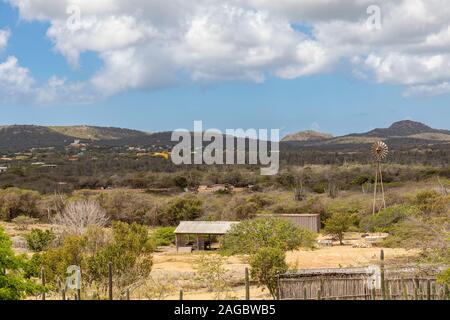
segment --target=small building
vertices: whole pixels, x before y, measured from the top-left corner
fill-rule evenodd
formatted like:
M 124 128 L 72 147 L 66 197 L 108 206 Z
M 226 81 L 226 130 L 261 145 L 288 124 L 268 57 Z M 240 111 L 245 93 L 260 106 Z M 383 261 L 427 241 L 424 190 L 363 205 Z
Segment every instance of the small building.
M 178 226 L 174 232 L 176 237 L 176 241 L 177 253 L 181 247 L 182 249 L 188 245 L 191 236 L 195 236 L 195 239 L 190 247 L 199 250 L 205 250 L 211 248 L 212 236 L 220 236 L 224 235 L 235 225 L 240 222 L 228 221 L 182 221 Z
M 320 214 L 264 214 L 262 215 L 258 215 L 258 217 L 264 217 L 277 218 L 289 221 L 295 225 L 317 233 L 320 231 L 321 222 L 320 221 Z

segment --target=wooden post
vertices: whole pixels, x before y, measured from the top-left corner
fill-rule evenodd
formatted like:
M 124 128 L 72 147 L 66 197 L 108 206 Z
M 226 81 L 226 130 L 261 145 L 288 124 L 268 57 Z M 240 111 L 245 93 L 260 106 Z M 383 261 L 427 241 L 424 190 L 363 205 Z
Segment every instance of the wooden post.
M 401 283 L 402 295 L 404 300 L 409 300 L 408 297 L 408 289 L 403 278 L 401 279 Z
M 65 291 L 64 287 L 61 291 L 61 296 L 62 300 L 66 300 Z
M 183 289 L 181 289 L 179 295 L 179 300 L 182 301 L 183 300 L 183 296 L 184 294 Z
M 417 278 L 414 278 L 414 300 L 418 300 L 418 293 L 419 287 L 418 289 L 419 285 L 419 282 Z
M 77 291 L 77 300 L 81 300 L 81 288 L 78 288 Z
M 113 277 L 112 262 L 110 262 L 109 261 L 108 266 L 109 284 L 109 300 L 113 300 Z
M 385 281 L 384 262 L 384 252 L 385 251 L 381 250 L 380 255 L 380 273 L 381 287 L 381 291 L 382 299 L 385 300 L 386 300 L 386 292 Z
M 127 288 L 126 293 L 126 300 L 130 300 L 130 292 L 129 288 Z
M 427 286 L 426 288 L 427 292 L 426 294 L 427 296 L 427 300 L 431 300 L 431 282 L 428 278 L 427 282 Z
M 321 293 L 321 289 L 319 289 L 317 293 L 317 300 L 321 300 L 322 298 Z
M 250 288 L 249 271 L 247 267 L 245 269 L 245 300 L 250 300 Z
M 43 288 L 44 291 L 42 293 L 42 300 L 46 300 L 45 288 L 46 284 L 45 273 L 44 268 L 41 268 L 41 281 Z
M 303 296 L 304 300 L 307 300 L 307 290 L 305 286 L 303 288 Z
M 376 290 L 374 286 L 371 290 L 371 292 L 372 300 L 376 300 Z

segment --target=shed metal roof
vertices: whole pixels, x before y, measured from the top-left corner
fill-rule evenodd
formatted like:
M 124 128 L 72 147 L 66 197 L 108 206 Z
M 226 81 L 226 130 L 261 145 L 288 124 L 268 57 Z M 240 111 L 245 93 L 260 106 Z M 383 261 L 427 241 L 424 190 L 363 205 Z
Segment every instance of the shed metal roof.
M 225 234 L 230 230 L 232 226 L 240 222 L 226 221 L 182 221 L 178 226 L 174 232 L 174 233 L 179 234 L 216 234 L 220 235 Z

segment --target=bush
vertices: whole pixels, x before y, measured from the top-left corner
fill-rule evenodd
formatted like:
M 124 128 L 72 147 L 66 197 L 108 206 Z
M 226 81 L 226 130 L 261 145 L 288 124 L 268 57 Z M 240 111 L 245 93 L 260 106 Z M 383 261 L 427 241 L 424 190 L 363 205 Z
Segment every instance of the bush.
M 108 274 L 108 263 L 112 262 L 115 284 L 119 290 L 149 275 L 152 267 L 152 258 L 151 253 L 154 249 L 153 241 L 148 235 L 148 231 L 146 227 L 136 224 L 129 225 L 122 222 L 114 222 L 112 228 L 112 233 L 110 237 L 102 228 L 90 228 L 82 235 L 67 236 L 61 246 L 33 256 L 33 263 L 28 272 L 32 274 L 43 267 L 45 270 L 48 283 L 54 286 L 58 284 L 58 279 L 65 279 L 68 266 L 73 265 L 80 266 L 83 271 L 83 281 L 88 285 L 94 285 L 106 293 Z
M 156 246 L 168 246 L 175 243 L 175 237 L 174 230 L 175 232 L 175 227 L 160 227 L 155 229 L 153 234 L 152 237 L 154 241 Z
M 163 215 L 162 219 L 166 221 L 168 225 L 175 225 L 184 220 L 194 220 L 200 217 L 203 212 L 203 204 L 201 200 L 194 196 L 190 195 L 182 197 L 170 201 L 167 205 L 167 207 L 163 209 Z
M 252 255 L 250 259 L 251 273 L 252 278 L 261 286 L 266 286 L 274 299 L 278 299 L 277 280 L 279 274 L 284 273 L 288 270 L 287 265 L 285 261 L 285 252 L 278 248 L 272 248 L 260 248 L 256 253 Z
M 36 191 L 23 190 L 16 188 L 9 188 L 5 190 L 0 190 L 0 219 L 10 221 L 15 218 L 21 215 L 25 215 L 29 217 L 38 217 L 37 201 L 40 199 L 40 195 Z
M 226 254 L 251 254 L 256 252 L 261 248 L 267 247 L 278 248 L 284 251 L 298 249 L 300 246 L 311 247 L 315 244 L 315 234 L 305 229 L 298 227 L 287 221 L 274 218 L 258 218 L 256 219 L 244 221 L 239 224 L 233 226 L 231 230 L 222 238 L 222 251 Z
M 15 256 L 11 247 L 12 245 L 11 241 L 2 228 L 0 226 L 0 300 L 18 300 L 24 298 L 26 295 L 33 294 L 40 292 L 43 288 L 42 288 L 26 278 L 24 270 L 26 266 L 27 262 L 23 256 Z
M 31 225 L 37 223 L 38 219 L 32 218 L 29 217 L 24 215 L 20 215 L 13 219 L 12 218 L 12 222 L 16 224 L 19 230 L 27 230 L 29 225 Z
M 25 236 L 27 243 L 28 248 L 32 251 L 35 252 L 40 252 L 45 250 L 48 249 L 51 244 L 55 238 L 56 237 L 53 231 L 49 230 L 45 230 L 45 231 L 38 229 L 33 229 L 30 233 Z
M 395 224 L 400 222 L 408 216 L 416 215 L 420 212 L 416 207 L 412 207 L 401 205 L 396 205 L 382 210 L 376 214 L 364 217 L 360 222 L 360 226 L 364 231 L 377 232 L 387 232 L 391 231 Z
M 431 190 L 426 190 L 418 193 L 417 194 L 413 202 L 413 204 L 417 206 L 424 214 L 439 214 L 448 212 L 450 204 L 450 196 L 445 196 L 435 191 Z

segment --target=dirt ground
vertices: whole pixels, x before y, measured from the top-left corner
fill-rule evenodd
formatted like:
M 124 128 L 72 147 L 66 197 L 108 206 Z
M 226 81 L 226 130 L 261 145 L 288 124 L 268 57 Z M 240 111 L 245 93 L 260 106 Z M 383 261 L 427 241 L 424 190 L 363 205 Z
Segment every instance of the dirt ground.
M 379 262 L 380 249 L 384 249 L 386 263 L 400 259 L 413 259 L 418 254 L 418 250 L 412 250 L 385 248 L 373 247 L 375 248 L 355 248 L 350 245 L 340 246 L 325 247 L 312 250 L 301 249 L 287 253 L 287 262 L 290 268 L 294 269 L 323 268 L 335 268 L 346 267 L 367 266 Z M 162 252 L 158 252 L 154 254 L 154 263 L 152 275 L 157 276 L 163 275 L 168 277 L 179 278 L 187 278 L 195 276 L 194 262 L 199 253 L 185 254 L 177 254 L 173 248 Z M 241 257 L 230 257 L 226 259 L 226 267 L 229 271 L 229 280 L 233 284 L 228 298 L 233 299 L 242 299 L 245 295 L 244 279 L 245 269 L 248 265 L 245 256 Z M 214 299 L 214 294 L 198 288 L 191 290 L 184 288 L 184 299 Z M 270 299 L 268 293 L 255 286 L 251 286 L 251 299 Z M 179 292 L 167 296 L 166 299 L 179 299 Z

